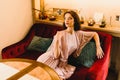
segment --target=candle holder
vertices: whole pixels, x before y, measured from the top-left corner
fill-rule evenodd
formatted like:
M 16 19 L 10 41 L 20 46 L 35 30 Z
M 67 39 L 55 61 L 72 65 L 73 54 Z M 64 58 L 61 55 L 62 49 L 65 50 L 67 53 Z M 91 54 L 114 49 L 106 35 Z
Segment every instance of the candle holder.
M 95 23 L 95 21 L 91 18 L 89 18 L 88 22 L 88 26 L 93 26 Z
M 106 26 L 106 22 L 104 21 L 103 20 L 99 26 L 101 27 L 105 27 Z

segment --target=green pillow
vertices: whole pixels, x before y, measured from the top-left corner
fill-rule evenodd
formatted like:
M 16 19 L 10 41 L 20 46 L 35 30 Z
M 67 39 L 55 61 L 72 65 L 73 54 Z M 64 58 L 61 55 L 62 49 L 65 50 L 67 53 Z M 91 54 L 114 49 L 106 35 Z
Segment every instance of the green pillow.
M 95 42 L 91 40 L 90 42 L 86 44 L 86 45 L 82 50 L 80 54 L 77 58 L 73 57 L 73 55 L 70 55 L 68 59 L 68 63 L 74 66 L 78 67 L 82 65 L 86 67 L 91 67 L 94 62 L 96 58 L 96 47 Z
M 41 52 L 45 52 L 48 48 L 52 42 L 53 39 L 51 38 L 46 38 L 35 36 L 34 36 L 30 44 L 27 49 L 29 50 L 33 50 Z

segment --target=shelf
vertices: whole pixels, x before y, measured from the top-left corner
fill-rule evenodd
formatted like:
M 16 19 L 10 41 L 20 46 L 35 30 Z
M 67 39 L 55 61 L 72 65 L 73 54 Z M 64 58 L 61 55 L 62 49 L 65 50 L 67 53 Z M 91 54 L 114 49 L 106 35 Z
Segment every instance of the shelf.
M 115 27 L 107 25 L 103 28 L 99 27 L 100 26 L 96 24 L 93 26 L 88 26 L 86 22 L 85 24 L 82 24 L 81 27 L 82 30 L 87 30 L 98 31 L 105 32 L 112 35 L 112 36 L 119 37 L 120 37 L 120 27 Z M 38 23 L 48 24 L 53 25 L 57 25 L 62 26 L 63 22 L 63 20 L 59 20 L 51 21 L 47 19 L 44 20 L 36 19 L 35 22 Z

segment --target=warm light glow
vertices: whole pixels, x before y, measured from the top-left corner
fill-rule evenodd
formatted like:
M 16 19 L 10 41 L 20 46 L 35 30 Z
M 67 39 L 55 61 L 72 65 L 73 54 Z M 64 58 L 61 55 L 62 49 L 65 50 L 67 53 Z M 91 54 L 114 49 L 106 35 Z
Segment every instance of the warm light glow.
M 0 0 L 0 26 L 1 24 L 0 29 L 0 52 L 1 54 L 1 49 L 9 45 L 19 41 L 20 40 L 25 36 L 27 31 L 32 24 L 32 15 L 31 4 L 31 0 Z
M 96 12 L 100 12 L 104 13 L 106 19 L 108 24 L 109 24 L 110 20 L 111 16 L 112 17 L 112 21 L 111 21 L 113 26 L 120 26 L 120 23 L 116 22 L 115 20 L 115 16 L 118 14 L 120 14 L 120 9 L 119 11 L 120 5 L 120 0 L 45 0 L 45 4 L 47 8 L 47 9 L 52 8 L 63 8 L 76 9 L 81 10 L 81 14 L 86 18 L 84 19 L 88 19 L 89 17 L 93 17 L 94 13 Z

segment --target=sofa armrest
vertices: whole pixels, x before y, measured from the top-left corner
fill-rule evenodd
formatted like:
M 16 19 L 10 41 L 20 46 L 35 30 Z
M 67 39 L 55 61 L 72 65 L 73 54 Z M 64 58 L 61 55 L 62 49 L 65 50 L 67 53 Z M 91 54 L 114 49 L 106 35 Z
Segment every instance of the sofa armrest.
M 87 76 L 90 77 L 91 80 L 106 80 L 106 79 L 108 72 L 109 65 L 110 59 L 110 55 L 112 40 L 112 36 L 108 34 L 100 32 L 98 33 L 100 37 L 100 38 L 104 38 L 103 42 L 103 46 L 102 46 L 104 53 L 104 57 L 101 59 L 99 59 L 96 61 L 95 62 L 91 68 L 89 69 L 88 74 Z
M 32 39 L 35 34 L 33 27 L 34 28 L 33 26 L 31 29 L 24 39 L 18 42 L 8 46 L 2 49 L 2 54 L 1 52 L 2 56 L 2 59 L 14 58 L 24 53 L 25 52 L 27 47 L 30 43 Z

